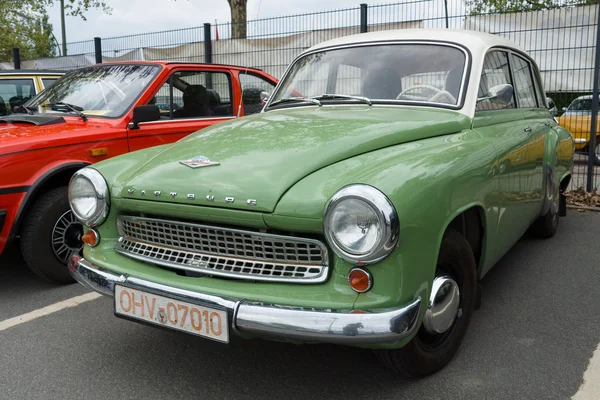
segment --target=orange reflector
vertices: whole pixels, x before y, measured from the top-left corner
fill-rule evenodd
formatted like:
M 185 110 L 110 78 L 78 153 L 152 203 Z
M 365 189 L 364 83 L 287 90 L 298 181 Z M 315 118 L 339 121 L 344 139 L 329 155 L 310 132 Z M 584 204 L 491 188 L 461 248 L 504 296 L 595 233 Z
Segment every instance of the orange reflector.
M 81 240 L 85 243 L 92 247 L 95 247 L 99 242 L 99 235 L 94 229 L 90 229 L 82 236 Z
M 369 272 L 363 269 L 359 268 L 354 268 L 349 272 L 348 279 L 349 283 L 353 290 L 360 293 L 366 292 L 370 289 L 372 285 L 372 281 L 371 276 Z
M 97 148 L 95 149 L 91 149 L 90 152 L 91 156 L 94 157 L 103 156 L 108 155 L 108 149 L 106 148 Z

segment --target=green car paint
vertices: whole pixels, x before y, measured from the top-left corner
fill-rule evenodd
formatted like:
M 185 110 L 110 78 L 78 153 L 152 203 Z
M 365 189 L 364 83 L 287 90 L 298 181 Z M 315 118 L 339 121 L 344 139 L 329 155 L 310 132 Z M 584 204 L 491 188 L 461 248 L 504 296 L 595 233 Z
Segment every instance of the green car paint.
M 546 110 L 503 110 L 478 112 L 473 119 L 459 112 L 432 107 L 369 105 L 305 106 L 272 111 L 214 126 L 196 133 L 177 143 L 127 154 L 93 165 L 107 181 L 111 191 L 111 208 L 108 220 L 97 228 L 102 239 L 99 246 L 84 248 L 85 259 L 115 273 L 130 275 L 182 289 L 273 304 L 320 308 L 374 310 L 403 306 L 417 297 L 428 299 L 443 233 L 456 216 L 471 208 L 477 209 L 484 229 L 481 257 L 478 261 L 478 274 L 481 279 L 522 235 L 543 210 L 546 190 L 546 164 L 551 165 L 556 185 L 568 178 L 572 165 L 573 140 L 568 132 L 557 126 Z M 400 222 L 399 242 L 390 256 L 368 268 L 373 277 L 373 288 L 359 295 L 348 286 L 347 274 L 354 265 L 330 252 L 330 272 L 327 281 L 317 284 L 298 284 L 184 277 L 170 271 L 117 254 L 113 248 L 117 239 L 117 215 L 124 214 L 171 218 L 262 230 L 288 232 L 323 240 L 323 214 L 326 203 L 339 188 L 355 183 L 364 183 L 375 187 L 385 194 L 395 206 Z M 221 165 L 193 169 L 179 163 L 202 153 Z M 400 341 L 364 347 L 399 348 L 410 340 L 413 335 Z M 246 199 L 256 199 L 256 206 L 247 205 Z M 224 197 L 235 197 L 234 203 L 226 203 Z M 215 196 L 213 203 L 206 201 L 205 195 Z M 197 194 L 195 200 L 188 200 L 187 193 Z M 428 303 L 422 302 L 421 319 Z M 152 196 L 153 191 L 161 191 L 161 196 Z

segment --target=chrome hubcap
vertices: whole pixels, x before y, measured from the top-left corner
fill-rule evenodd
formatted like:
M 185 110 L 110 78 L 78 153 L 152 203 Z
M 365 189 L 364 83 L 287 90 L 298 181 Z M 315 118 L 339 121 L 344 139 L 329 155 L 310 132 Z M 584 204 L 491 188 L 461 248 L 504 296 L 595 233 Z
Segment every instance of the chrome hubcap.
M 425 314 L 423 324 L 425 329 L 431 334 L 440 334 L 446 332 L 453 324 L 459 312 L 460 294 L 458 285 L 454 280 L 447 276 L 441 276 L 435 278 L 433 282 L 428 308 Z
M 81 239 L 83 232 L 83 227 L 71 211 L 69 210 L 60 217 L 54 226 L 52 233 L 52 247 L 55 255 L 59 261 L 66 264 L 72 255 L 80 252 L 83 245 Z

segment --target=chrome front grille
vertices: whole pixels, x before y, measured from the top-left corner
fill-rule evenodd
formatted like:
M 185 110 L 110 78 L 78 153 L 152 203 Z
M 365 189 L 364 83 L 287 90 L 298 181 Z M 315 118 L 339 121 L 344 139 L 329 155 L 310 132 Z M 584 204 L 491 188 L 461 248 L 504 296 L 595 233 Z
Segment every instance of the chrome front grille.
M 116 251 L 133 258 L 171 268 L 242 279 L 305 283 L 323 282 L 327 277 L 328 265 L 327 249 L 322 243 L 316 240 L 263 233 L 174 221 L 126 216 L 121 216 L 117 219 L 120 237 L 116 246 Z

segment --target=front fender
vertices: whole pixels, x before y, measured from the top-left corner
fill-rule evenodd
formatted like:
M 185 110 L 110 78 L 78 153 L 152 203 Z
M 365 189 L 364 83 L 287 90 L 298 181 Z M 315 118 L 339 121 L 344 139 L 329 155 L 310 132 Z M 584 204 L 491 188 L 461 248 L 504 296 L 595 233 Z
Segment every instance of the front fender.
M 368 267 L 373 276 L 373 288 L 368 292 L 358 296 L 355 307 L 364 309 L 396 306 L 410 301 L 420 296 L 425 299 L 429 298 L 430 285 L 434 276 L 439 248 L 444 231 L 456 215 L 467 208 L 477 205 L 485 211 L 489 196 L 495 191 L 493 178 L 496 153 L 492 146 L 476 132 L 468 130 L 459 133 L 421 140 L 390 147 L 351 158 L 326 167 L 301 180 L 284 195 L 278 204 L 273 215 L 265 217 L 265 221 L 270 227 L 278 229 L 289 229 L 291 221 L 302 221 L 306 231 L 322 234 L 323 211 L 328 200 L 341 187 L 354 183 L 368 184 L 381 190 L 392 202 L 396 208 L 400 221 L 399 244 L 385 260 Z M 334 267 L 338 273 L 346 273 L 354 266 L 334 256 Z

